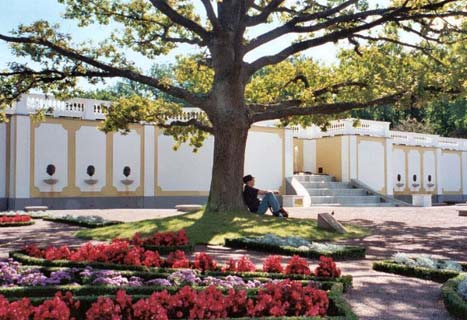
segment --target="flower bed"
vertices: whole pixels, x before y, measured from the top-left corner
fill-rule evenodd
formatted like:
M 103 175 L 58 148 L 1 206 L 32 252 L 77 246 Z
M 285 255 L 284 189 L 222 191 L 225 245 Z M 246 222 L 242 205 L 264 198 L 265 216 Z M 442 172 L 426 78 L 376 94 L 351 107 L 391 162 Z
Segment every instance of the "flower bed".
M 170 318 L 228 318 L 257 317 L 266 318 L 270 316 L 307 316 L 299 319 L 315 319 L 314 316 L 323 315 L 318 319 L 357 319 L 342 296 L 342 286 L 336 285 L 328 292 L 302 285 L 292 281 L 287 280 L 280 283 L 272 284 L 254 293 L 249 293 L 245 290 L 239 290 L 231 289 L 226 292 L 211 286 L 203 290 L 195 290 L 189 287 L 184 287 L 176 292 L 163 291 L 154 293 L 150 295 L 133 295 L 133 299 L 124 291 L 118 291 L 115 300 L 107 297 L 88 296 L 84 297 L 74 296 L 74 300 L 69 292 L 65 296 L 58 294 L 52 299 L 37 298 L 27 299 L 21 299 L 16 302 L 9 302 L 0 296 L 0 319 L 2 314 L 21 311 L 26 317 L 34 315 L 39 311 L 46 309 L 55 314 L 60 310 L 60 314 L 65 316 L 59 319 L 69 319 L 69 315 L 74 316 L 78 319 L 109 319 L 113 316 L 120 318 L 147 319 L 151 318 L 164 319 L 163 314 Z M 31 301 L 39 305 L 32 308 Z
M 309 258 L 318 258 L 321 256 L 331 257 L 337 260 L 361 258 L 365 258 L 366 247 L 358 246 L 347 246 L 334 244 L 313 242 L 311 243 L 303 238 L 295 237 L 280 237 L 269 234 L 262 237 L 254 238 L 243 238 L 225 239 L 225 246 L 233 248 L 246 249 L 288 255 L 297 255 Z
M 194 250 L 194 245 L 189 245 L 189 240 L 186 234 L 186 231 L 182 229 L 178 231 L 172 232 L 163 232 L 155 233 L 151 236 L 142 239 L 141 234 L 137 233 L 130 239 L 123 239 L 129 241 L 132 245 L 136 245 L 144 247 L 145 249 L 157 251 L 161 254 L 167 254 L 173 252 L 177 250 L 181 250 L 185 252 L 190 252 Z
M 28 212 L 19 210 L 21 211 L 12 211 L 4 212 L 3 215 L 7 216 L 24 215 L 28 215 L 33 219 L 41 219 L 48 216 L 49 214 L 45 211 L 28 211 Z
M 107 220 L 99 216 L 77 216 L 66 214 L 68 215 L 61 215 L 57 216 L 55 215 L 51 215 L 43 216 L 42 219 L 48 221 L 58 222 L 73 225 L 90 228 L 97 228 L 102 227 L 119 224 L 121 224 L 124 222 L 109 220 Z
M 29 215 L 1 215 L 0 218 L 0 227 L 8 227 L 23 226 L 35 224 L 34 223 Z
M 195 261 L 190 263 L 186 258 L 183 252 L 179 251 L 169 256 L 165 262 L 161 262 L 161 266 L 168 263 L 172 268 L 150 268 L 140 265 L 131 265 L 97 262 L 87 262 L 60 260 L 50 260 L 32 257 L 20 252 L 10 252 L 10 257 L 27 265 L 35 265 L 49 267 L 67 267 L 84 268 L 88 266 L 98 269 L 129 270 L 124 272 L 128 277 L 135 276 L 140 276 L 146 278 L 166 278 L 172 273 L 177 271 L 177 267 L 184 268 L 191 267 L 203 272 L 203 277 L 218 277 L 237 276 L 243 279 L 259 280 L 270 279 L 283 279 L 308 280 L 317 281 L 324 285 L 329 285 L 336 282 L 342 282 L 345 291 L 352 286 L 352 277 L 348 275 L 344 276 L 340 276 L 340 271 L 331 259 L 323 257 L 318 266 L 313 272 L 308 267 L 306 261 L 298 257 L 293 257 L 284 269 L 275 255 L 266 258 L 263 264 L 263 271 L 245 272 L 238 269 L 239 263 L 234 261 L 237 269 L 232 269 L 232 260 L 226 266 L 221 267 L 209 260 L 209 256 L 203 253 L 195 255 Z M 240 258 L 243 264 L 248 264 L 245 257 Z M 274 261 L 275 267 L 271 269 L 271 261 Z M 211 264 L 210 271 L 205 267 Z M 276 270 L 279 264 L 281 271 Z
M 467 270 L 467 265 L 458 263 L 453 261 L 443 260 L 431 258 L 426 256 L 410 257 L 404 254 L 395 254 L 392 260 L 373 262 L 373 269 L 379 271 L 430 280 L 441 283 L 445 282 L 451 278 L 458 276 L 462 272 Z
M 137 246 L 130 246 L 128 241 L 116 240 L 109 244 L 95 244 L 87 243 L 71 251 L 66 245 L 61 247 L 49 247 L 43 250 L 34 245 L 27 245 L 23 252 L 11 252 L 10 257 L 26 264 L 63 267 L 81 267 L 83 264 L 73 264 L 85 262 L 92 266 L 94 262 L 101 263 L 105 265 L 125 265 L 129 267 L 153 267 L 178 268 L 192 268 L 204 272 L 211 271 L 232 272 L 256 272 L 254 264 L 245 255 L 237 261 L 230 259 L 226 265 L 222 267 L 218 266 L 216 261 L 210 256 L 204 252 L 195 254 L 194 261 L 190 262 L 183 251 L 178 250 L 169 254 L 165 260 L 160 257 L 157 251 L 146 250 Z M 263 262 L 263 272 L 267 273 L 271 272 L 276 273 L 312 275 L 311 274 L 323 277 L 339 277 L 341 273 L 332 259 L 321 256 L 319 264 L 314 273 L 310 269 L 307 261 L 299 256 L 293 256 L 289 261 L 285 269 L 281 266 L 280 256 L 270 256 Z
M 443 301 L 448 312 L 453 316 L 459 319 L 467 319 L 467 274 L 463 274 L 449 280 L 443 285 L 441 289 Z

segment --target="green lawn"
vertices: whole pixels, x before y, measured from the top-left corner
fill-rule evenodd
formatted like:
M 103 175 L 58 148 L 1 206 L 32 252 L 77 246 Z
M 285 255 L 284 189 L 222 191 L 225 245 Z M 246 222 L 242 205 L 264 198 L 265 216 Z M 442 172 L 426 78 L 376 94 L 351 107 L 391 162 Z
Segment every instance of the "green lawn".
M 347 234 L 342 235 L 317 229 L 317 221 L 309 219 L 279 219 L 272 216 L 260 216 L 248 213 L 205 213 L 203 211 L 191 213 L 159 219 L 147 220 L 110 226 L 96 229 L 88 229 L 77 232 L 77 236 L 81 238 L 104 240 L 108 240 L 116 237 L 125 238 L 131 237 L 134 233 L 139 232 L 143 235 L 148 235 L 157 232 L 169 231 L 186 230 L 192 244 L 223 244 L 225 238 L 252 236 L 258 236 L 271 233 L 281 236 L 299 236 L 311 240 L 333 240 L 364 237 L 371 233 L 369 229 L 346 224 Z

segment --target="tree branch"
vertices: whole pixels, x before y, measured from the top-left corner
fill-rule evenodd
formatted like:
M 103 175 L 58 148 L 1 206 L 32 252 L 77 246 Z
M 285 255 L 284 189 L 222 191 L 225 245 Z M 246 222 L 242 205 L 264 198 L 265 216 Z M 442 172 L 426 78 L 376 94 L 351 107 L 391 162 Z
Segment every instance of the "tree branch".
M 316 115 L 333 114 L 340 113 L 356 109 L 392 103 L 396 102 L 403 96 L 403 92 L 392 94 L 366 102 L 344 102 L 325 104 L 321 104 L 307 107 L 289 106 L 286 103 L 278 104 L 274 110 L 270 110 L 254 114 L 253 114 L 251 122 L 254 123 L 260 121 L 271 120 L 294 116 Z
M 214 11 L 212 4 L 210 0 L 201 0 L 205 8 L 208 18 L 212 25 L 214 30 L 217 31 L 221 30 L 222 28 L 220 23 Z
M 275 9 L 279 7 L 285 0 L 273 0 L 265 6 L 262 10 L 261 13 L 255 16 L 247 16 L 246 21 L 246 26 L 253 26 L 266 22 L 271 13 L 273 13 Z
M 126 69 L 115 67 L 79 53 L 71 48 L 65 48 L 44 39 L 39 38 L 21 37 L 13 37 L 0 34 L 0 40 L 13 43 L 32 44 L 44 46 L 61 55 L 76 61 L 80 61 L 104 71 L 109 74 L 109 76 L 126 78 L 158 89 L 170 95 L 184 100 L 193 106 L 198 107 L 204 110 L 204 100 L 197 96 L 182 88 L 170 85 L 162 82 L 157 79 L 138 73 L 130 69 Z
M 427 12 L 436 10 L 456 0 L 446 0 L 441 2 L 428 4 L 419 8 L 415 8 L 409 7 L 404 4 L 402 6 L 370 10 L 349 15 L 339 16 L 315 25 L 305 26 L 296 26 L 298 22 L 310 21 L 310 15 L 306 16 L 297 16 L 288 23 L 282 26 L 260 36 L 246 46 L 246 52 L 250 51 L 259 46 L 288 33 L 308 33 L 322 30 L 325 28 L 342 23 L 360 21 L 372 16 L 381 16 L 378 19 L 355 26 L 341 29 L 321 36 L 316 38 L 295 43 L 274 55 L 262 57 L 253 62 L 249 66 L 250 74 L 252 74 L 265 66 L 278 63 L 299 52 L 331 42 L 336 42 L 343 39 L 352 37 L 355 33 L 368 30 L 372 28 L 390 21 L 399 22 L 397 21 L 414 20 L 424 18 L 431 18 L 439 16 L 462 16 L 467 15 L 466 11 L 450 11 L 447 13 L 436 14 Z
M 155 7 L 169 18 L 173 22 L 180 25 L 193 32 L 200 36 L 204 41 L 205 39 L 206 43 L 210 36 L 209 32 L 201 26 L 195 22 L 187 18 L 180 14 L 171 7 L 166 1 L 162 0 L 149 0 Z
M 176 126 L 186 127 L 190 126 L 194 126 L 196 128 L 200 130 L 211 134 L 214 135 L 214 131 L 212 127 L 204 124 L 199 121 L 196 119 L 191 119 L 187 121 L 181 121 L 177 120 L 173 121 L 168 124 L 159 123 L 157 126 L 168 129 L 169 128 Z

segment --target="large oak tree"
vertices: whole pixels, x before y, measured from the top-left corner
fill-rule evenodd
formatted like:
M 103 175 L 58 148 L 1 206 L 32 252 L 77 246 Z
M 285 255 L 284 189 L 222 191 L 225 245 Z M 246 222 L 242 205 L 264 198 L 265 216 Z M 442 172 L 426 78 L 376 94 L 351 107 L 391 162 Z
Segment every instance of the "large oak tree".
M 30 58 L 32 63 L 10 63 L 10 69 L 0 73 L 0 105 L 4 106 L 33 88 L 56 93 L 65 92 L 76 86 L 78 78 L 85 78 L 92 83 L 110 78 L 122 78 L 157 90 L 157 94 L 127 97 L 116 100 L 110 110 L 105 130 L 125 129 L 131 121 L 151 121 L 182 141 L 190 137 L 192 144 L 197 147 L 200 139 L 211 133 L 215 137 L 213 165 L 208 210 L 215 211 L 243 209 L 241 194 L 245 149 L 248 131 L 252 124 L 259 121 L 280 119 L 283 124 L 325 122 L 326 117 L 354 109 L 385 104 L 415 105 L 442 95 L 458 95 L 466 89 L 466 74 L 465 51 L 467 0 L 393 0 L 386 6 L 376 6 L 367 1 L 351 0 L 198 0 L 57 0 L 66 6 L 65 18 L 76 20 L 79 25 L 101 24 L 117 27 L 106 40 L 97 44 L 73 43 L 71 37 L 60 32 L 58 26 L 42 21 L 20 26 L 11 34 L 0 34 L 0 39 L 9 43 L 17 56 Z M 145 73 L 125 56 L 131 50 L 157 62 L 158 56 L 166 54 L 181 44 L 196 47 L 195 54 L 178 57 L 173 72 Z M 349 49 L 341 51 L 338 65 L 327 67 L 302 56 L 308 50 L 322 50 L 322 46 L 329 43 L 345 43 Z M 167 118 L 180 112 L 180 106 L 198 107 L 205 112 L 206 117 L 168 122 Z M 245 58 L 248 54 L 257 53 L 270 43 L 282 43 L 276 53 L 252 59 Z

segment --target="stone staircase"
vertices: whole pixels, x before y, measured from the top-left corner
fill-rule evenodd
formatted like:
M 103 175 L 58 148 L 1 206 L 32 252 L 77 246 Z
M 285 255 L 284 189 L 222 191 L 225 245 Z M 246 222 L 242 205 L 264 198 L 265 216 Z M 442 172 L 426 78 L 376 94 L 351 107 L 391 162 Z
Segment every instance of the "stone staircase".
M 389 202 L 383 202 L 384 200 L 379 196 L 373 194 L 365 189 L 353 187 L 350 183 L 342 182 L 336 182 L 334 177 L 327 175 L 320 175 L 312 174 L 310 175 L 294 175 L 294 178 L 300 182 L 303 187 L 307 190 L 311 200 L 311 206 L 393 206 L 396 204 Z

